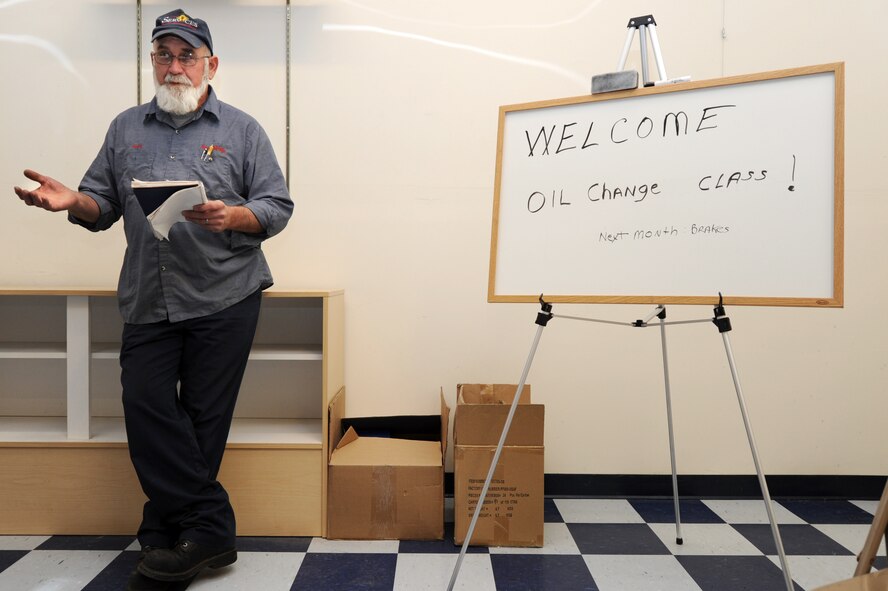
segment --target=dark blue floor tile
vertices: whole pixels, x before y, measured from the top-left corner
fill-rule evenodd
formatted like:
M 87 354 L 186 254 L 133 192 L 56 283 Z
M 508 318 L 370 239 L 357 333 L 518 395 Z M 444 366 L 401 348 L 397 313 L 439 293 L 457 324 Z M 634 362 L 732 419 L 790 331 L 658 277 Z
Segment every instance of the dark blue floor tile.
M 667 555 L 671 552 L 646 524 L 596 524 L 572 523 L 567 526 L 579 549 L 582 554 L 645 555 Z
M 674 499 L 628 499 L 628 501 L 647 523 L 675 523 Z M 684 500 L 679 498 L 679 507 L 681 523 L 724 523 L 722 519 L 701 501 L 692 499 Z
M 454 523 L 445 523 L 443 540 L 422 541 L 404 540 L 399 543 L 399 553 L 427 553 L 442 554 L 457 553 L 461 552 L 462 545 L 456 545 L 454 542 Z M 488 547 L 470 545 L 466 553 L 488 553 Z
M 10 566 L 28 553 L 28 551 L 10 550 L 0 550 L 0 572 L 1 572 Z
M 397 556 L 396 554 L 342 554 L 310 553 L 305 555 L 303 562 L 291 587 L 291 591 L 389 591 L 393 588 Z
M 703 591 L 786 591 L 786 584 L 782 570 L 764 556 L 677 556 L 676 558 Z M 799 585 L 794 583 L 794 590 L 804 591 Z
M 808 523 L 813 524 L 870 524 L 873 520 L 873 515 L 850 502 L 845 500 L 780 500 L 779 504 L 783 506 Z
M 77 536 L 55 535 L 48 539 L 35 549 L 42 550 L 90 550 L 94 551 L 103 550 L 116 550 L 121 551 L 127 548 L 135 539 L 133 536 Z
M 837 556 L 854 554 L 844 547 L 812 526 L 800 524 L 781 524 L 779 530 L 786 555 L 820 555 Z M 734 524 L 731 526 L 747 539 L 763 553 L 767 555 L 778 555 L 770 524 Z
M 547 497 L 544 501 L 544 523 L 563 523 L 564 521 L 553 499 Z
M 237 550 L 243 552 L 306 552 L 312 540 L 312 537 L 237 537 Z
M 125 589 L 130 575 L 136 567 L 139 551 L 126 551 L 121 553 L 91 581 L 83 588 L 83 591 L 117 591 Z
M 581 555 L 525 555 L 495 554 L 490 557 L 497 591 L 599 591 Z

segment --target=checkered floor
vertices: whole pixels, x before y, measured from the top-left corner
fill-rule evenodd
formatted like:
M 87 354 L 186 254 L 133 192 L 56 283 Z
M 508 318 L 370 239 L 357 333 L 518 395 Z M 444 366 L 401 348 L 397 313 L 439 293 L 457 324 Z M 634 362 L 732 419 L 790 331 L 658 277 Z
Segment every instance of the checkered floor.
M 545 547 L 540 549 L 472 548 L 463 562 L 455 588 L 467 591 L 623 590 L 628 591 L 765 591 L 786 589 L 762 500 L 682 500 L 681 505 L 683 545 L 677 545 L 672 499 L 546 499 Z M 243 538 L 238 539 L 239 560 L 231 567 L 201 574 L 187 589 L 195 591 L 265 591 L 446 590 L 460 549 L 449 540 L 441 542 L 376 541 L 370 542 L 333 541 L 317 538 Z M 121 591 L 138 555 L 138 546 L 131 537 L 99 536 L 0 536 L 0 591 Z M 814 500 L 779 499 L 774 507 L 796 589 L 807 590 L 852 576 L 878 502 L 872 501 Z M 887 567 L 883 542 L 876 567 Z

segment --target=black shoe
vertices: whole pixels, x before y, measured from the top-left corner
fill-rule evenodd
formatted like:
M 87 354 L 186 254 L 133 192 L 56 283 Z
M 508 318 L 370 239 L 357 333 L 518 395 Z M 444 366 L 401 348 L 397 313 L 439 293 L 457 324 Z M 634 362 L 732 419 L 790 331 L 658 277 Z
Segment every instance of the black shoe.
M 138 572 L 147 577 L 161 581 L 184 581 L 194 577 L 205 568 L 220 568 L 234 563 L 238 557 L 235 547 L 225 548 L 217 548 L 205 547 L 189 540 L 180 540 L 173 549 L 155 549 L 145 554 L 144 559 L 138 564 Z
M 176 581 L 170 582 L 153 579 L 141 574 L 137 569 L 131 575 L 127 584 L 126 591 L 184 591 L 196 577 L 192 577 L 183 581 Z
M 182 581 L 162 581 L 150 578 L 143 575 L 136 569 L 130 576 L 127 584 L 126 591 L 184 591 L 196 577 L 191 577 Z
M 160 549 L 160 547 L 146 545 L 141 547 L 137 561 L 137 563 L 141 563 L 144 559 L 147 554 L 155 550 Z
M 158 548 L 146 545 L 141 548 L 137 560 L 136 566 L 129 578 L 127 584 L 126 591 L 158 591 L 167 589 L 168 583 L 163 582 L 148 578 L 138 572 L 138 566 L 144 559 L 147 554 L 152 551 Z
M 143 546 L 140 551 L 137 560 L 136 568 L 131 574 L 127 584 L 126 591 L 184 591 L 196 577 L 192 577 L 186 580 L 173 582 L 161 581 L 147 577 L 138 571 L 138 566 L 144 559 L 147 554 L 160 548 L 151 546 Z

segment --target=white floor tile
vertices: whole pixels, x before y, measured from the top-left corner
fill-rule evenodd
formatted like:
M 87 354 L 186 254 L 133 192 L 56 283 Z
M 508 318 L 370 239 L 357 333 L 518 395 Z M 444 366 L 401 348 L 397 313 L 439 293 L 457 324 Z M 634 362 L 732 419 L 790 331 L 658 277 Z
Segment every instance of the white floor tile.
M 724 520 L 729 523 L 744 524 L 768 524 L 769 520 L 764 500 L 758 499 L 756 500 L 704 500 L 703 503 Z M 778 524 L 805 524 L 806 522 L 778 503 L 772 502 L 773 511 Z
M 728 524 L 682 524 L 682 530 L 683 545 L 676 544 L 675 527 L 672 523 L 653 523 L 648 525 L 674 555 L 762 555 L 761 551 L 732 527 Z
M 0 550 L 25 551 L 29 553 L 0 573 L 0 591 L 80 591 L 119 555 L 119 551 L 53 550 L 34 550 L 51 536 L 0 536 Z M 708 507 L 728 523 L 721 524 L 682 523 L 683 545 L 676 545 L 674 522 L 646 524 L 674 555 L 706 555 L 760 556 L 761 552 L 730 524 L 769 524 L 762 499 L 746 500 L 703 500 Z M 587 555 L 583 557 L 600 591 L 701 591 L 674 556 Z M 197 591 L 288 591 L 304 561 L 305 553 L 241 552 L 233 567 L 202 573 L 188 589 Z M 856 556 L 861 550 L 871 526 L 867 524 L 818 524 L 812 526 L 849 551 L 849 556 L 789 556 L 789 569 L 794 580 L 807 591 L 851 577 L 856 566 Z M 541 548 L 491 548 L 489 554 L 466 554 L 454 589 L 460 591 L 496 591 L 490 554 L 579 555 L 579 551 L 566 523 L 545 523 L 544 528 L 545 547 Z M 398 555 L 393 591 L 444 591 L 449 582 L 459 554 L 406 553 Z M 567 523 L 645 523 L 626 499 L 555 499 L 556 505 Z M 313 538 L 307 552 L 397 554 L 399 541 L 344 541 Z M 777 502 L 773 506 L 780 524 L 805 524 L 803 520 Z M 870 514 L 876 511 L 878 501 L 849 501 Z M 445 511 L 452 516 L 452 499 L 445 499 Z M 883 557 L 887 554 L 883 537 L 877 555 Z M 140 547 L 135 539 L 126 550 L 137 551 Z M 778 556 L 768 556 L 769 560 L 780 568 Z
M 878 500 L 854 500 L 852 501 L 848 501 L 871 514 L 875 515 L 879 502 Z
M 313 553 L 385 553 L 398 553 L 399 541 L 395 540 L 371 540 L 367 541 L 355 540 L 329 540 L 321 538 L 313 538 L 308 548 L 308 552 Z
M 555 499 L 554 501 L 562 517 L 566 523 L 644 523 L 644 519 L 639 515 L 628 501 L 623 499 Z
M 855 556 L 861 552 L 865 543 L 871 526 L 866 524 L 816 524 L 811 526 L 822 532 L 852 552 Z M 886 556 L 885 538 L 882 535 L 879 549 L 877 553 L 878 556 Z
M 584 558 L 597 586 L 600 591 L 701 591 L 699 587 L 673 556 L 595 555 L 585 555 Z
M 852 556 L 795 556 L 791 555 L 787 557 L 790 575 L 794 581 L 808 591 L 828 584 L 851 578 L 856 566 L 856 559 Z M 778 555 L 767 557 L 779 568 L 781 567 Z
M 289 591 L 305 556 L 303 553 L 282 553 L 238 552 L 238 561 L 231 567 L 215 570 L 206 570 L 188 587 L 189 591 L 255 591 L 259 588 L 263 591 Z
M 6 590 L 63 591 L 79 591 L 111 562 L 120 553 L 116 551 L 44 551 L 36 550 L 29 553 L 0 573 L 0 589 Z
M 0 550 L 32 550 L 47 540 L 51 536 L 0 536 Z
M 544 546 L 539 548 L 495 547 L 489 549 L 490 554 L 581 554 L 565 523 L 544 523 Z
M 400 554 L 398 558 L 393 591 L 441 591 L 447 589 L 459 554 Z M 496 591 L 495 583 L 489 555 L 485 554 L 465 554 L 453 589 L 460 591 Z

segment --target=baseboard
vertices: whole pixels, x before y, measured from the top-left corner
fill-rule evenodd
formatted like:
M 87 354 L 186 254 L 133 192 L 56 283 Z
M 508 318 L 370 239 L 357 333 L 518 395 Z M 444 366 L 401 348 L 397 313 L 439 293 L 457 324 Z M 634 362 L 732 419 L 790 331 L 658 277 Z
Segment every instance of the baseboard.
M 671 475 L 596 475 L 572 474 L 546 474 L 544 482 L 545 495 L 550 496 L 635 497 L 671 497 L 673 493 Z M 771 497 L 798 497 L 837 498 L 864 500 L 879 500 L 886 483 L 886 476 L 863 475 L 770 475 L 765 478 Z M 679 495 L 683 497 L 708 498 L 762 498 L 761 490 L 756 474 L 746 475 L 678 475 Z M 445 492 L 453 495 L 453 474 L 448 472 L 445 476 Z

